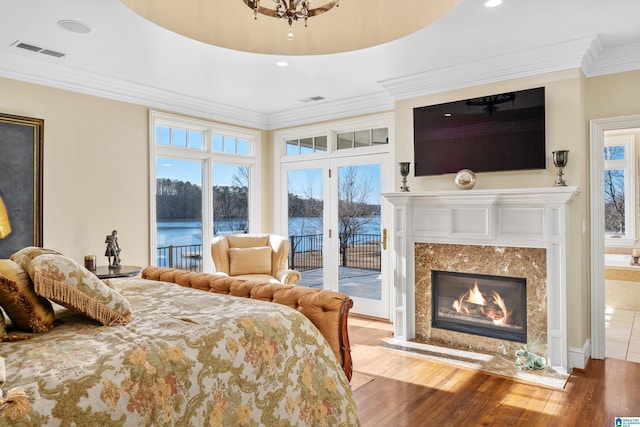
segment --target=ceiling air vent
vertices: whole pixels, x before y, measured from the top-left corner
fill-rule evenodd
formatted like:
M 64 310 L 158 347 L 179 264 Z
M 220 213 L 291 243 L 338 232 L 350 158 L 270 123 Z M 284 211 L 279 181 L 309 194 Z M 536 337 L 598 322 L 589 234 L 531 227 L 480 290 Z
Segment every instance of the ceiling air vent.
M 35 45 L 17 41 L 12 44 L 12 46 L 23 49 L 59 58 L 64 57 L 66 54 L 56 51 L 49 49 L 43 48 Z
M 318 101 L 324 100 L 325 98 L 321 96 L 312 96 L 314 97 L 304 98 L 306 99 L 301 99 L 300 102 L 306 103 Z
M 44 49 L 40 51 L 40 53 L 56 57 L 61 58 L 59 57 L 63 57 L 66 55 L 63 53 L 47 49 Z
M 39 52 L 43 49 L 39 47 L 25 43 L 19 42 L 21 43 L 16 44 L 16 47 L 36 52 Z

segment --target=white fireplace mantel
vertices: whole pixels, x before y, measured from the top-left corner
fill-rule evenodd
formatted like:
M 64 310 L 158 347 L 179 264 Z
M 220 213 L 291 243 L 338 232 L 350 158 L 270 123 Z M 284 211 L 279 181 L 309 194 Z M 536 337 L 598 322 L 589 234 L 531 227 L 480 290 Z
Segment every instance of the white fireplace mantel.
M 547 253 L 547 265 L 548 361 L 551 367 L 560 372 L 568 372 L 567 302 L 566 297 L 566 269 L 568 205 L 580 192 L 579 187 L 549 187 L 543 188 L 497 189 L 384 193 L 383 197 L 393 205 L 391 240 L 394 252 L 394 280 L 393 317 L 395 340 L 410 340 L 415 338 L 415 285 L 414 246 L 415 242 L 545 248 Z

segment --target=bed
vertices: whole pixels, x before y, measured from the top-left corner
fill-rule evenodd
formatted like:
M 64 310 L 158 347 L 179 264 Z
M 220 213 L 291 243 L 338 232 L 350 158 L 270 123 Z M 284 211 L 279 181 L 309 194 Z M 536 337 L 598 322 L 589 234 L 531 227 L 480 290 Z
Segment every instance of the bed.
M 300 310 L 271 302 L 192 289 L 164 281 L 139 278 L 122 278 L 103 281 L 109 288 L 129 303 L 130 319 L 123 324 L 103 325 L 81 312 L 53 303 L 55 318 L 52 328 L 45 332 L 28 334 L 30 339 L 0 343 L 0 355 L 4 358 L 6 378 L 2 390 L 22 390 L 28 399 L 28 411 L 17 417 L 7 417 L 0 408 L 0 424 L 26 426 L 57 425 L 153 426 L 301 425 L 358 426 L 359 422 L 348 379 L 334 350 L 320 331 Z

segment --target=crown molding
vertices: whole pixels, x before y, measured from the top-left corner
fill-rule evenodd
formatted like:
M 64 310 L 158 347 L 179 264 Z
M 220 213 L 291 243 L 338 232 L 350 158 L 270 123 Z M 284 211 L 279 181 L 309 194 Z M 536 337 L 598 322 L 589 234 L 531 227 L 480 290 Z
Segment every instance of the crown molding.
M 358 115 L 376 113 L 393 109 L 394 101 L 388 93 L 384 91 L 374 94 L 333 101 L 325 101 L 318 104 L 270 114 L 264 114 L 241 108 L 213 102 L 203 99 L 84 71 L 48 60 L 45 67 L 41 60 L 36 60 L 12 53 L 0 52 L 0 76 L 12 79 L 139 105 L 154 109 L 163 110 L 226 123 L 258 129 L 269 130 Z
M 379 84 L 392 94 L 395 100 L 400 100 L 469 87 L 564 70 L 580 67 L 585 53 L 595 37 L 591 36 L 562 43 L 531 49 L 524 50 L 505 55 L 459 64 L 452 66 L 401 77 L 379 81 Z
M 333 101 L 322 101 L 316 104 L 285 111 L 273 113 L 269 116 L 269 129 L 279 129 L 323 121 L 339 119 L 361 115 L 377 113 L 393 110 L 394 106 L 394 101 L 390 94 L 385 91 L 381 91 L 377 93 Z
M 596 37 L 585 54 L 581 67 L 586 77 L 592 77 L 629 71 L 640 69 L 640 43 L 631 43 L 617 46 L 606 49 L 603 48 L 600 37 Z
M 37 61 L 23 56 L 4 52 L 0 52 L 0 76 L 8 78 L 81 93 L 119 101 L 142 105 L 150 108 L 169 111 L 257 129 L 266 129 L 268 125 L 268 115 L 248 110 L 244 107 L 237 107 L 218 103 L 178 93 L 84 71 L 48 60 L 44 67 L 41 59 Z
M 640 69 L 640 42 L 604 49 L 599 37 L 591 36 L 566 42 L 442 68 L 380 81 L 381 90 L 375 93 L 332 101 L 327 100 L 293 109 L 272 113 L 262 113 L 179 93 L 85 71 L 65 65 L 58 59 L 37 60 L 13 53 L 0 52 L 0 77 L 8 78 L 140 105 L 154 109 L 163 110 L 245 127 L 266 130 L 273 130 L 332 120 L 393 110 L 395 101 L 518 78 L 571 69 L 580 69 L 588 77 Z

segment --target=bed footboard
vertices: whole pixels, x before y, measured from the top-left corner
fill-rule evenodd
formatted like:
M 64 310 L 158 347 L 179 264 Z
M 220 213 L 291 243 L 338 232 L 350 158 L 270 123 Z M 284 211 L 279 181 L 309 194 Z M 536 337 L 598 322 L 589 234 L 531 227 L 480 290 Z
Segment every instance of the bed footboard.
M 351 379 L 353 369 L 350 348 L 347 325 L 349 311 L 353 306 L 353 302 L 347 295 L 337 292 L 291 285 L 287 285 L 245 280 L 214 273 L 191 272 L 184 270 L 170 268 L 149 266 L 142 271 L 142 279 L 158 280 L 205 291 L 267 301 L 285 305 L 297 310 L 310 319 L 327 340 L 349 380 Z

